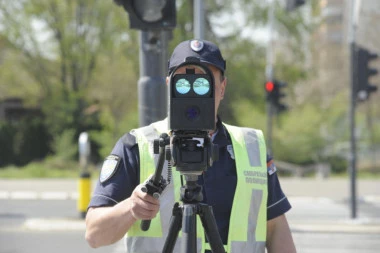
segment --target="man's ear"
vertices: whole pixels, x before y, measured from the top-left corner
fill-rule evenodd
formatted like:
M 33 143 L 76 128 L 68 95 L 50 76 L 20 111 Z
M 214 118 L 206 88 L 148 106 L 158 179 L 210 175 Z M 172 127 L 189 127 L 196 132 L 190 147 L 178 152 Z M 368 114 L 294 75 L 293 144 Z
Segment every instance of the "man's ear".
M 224 79 L 221 84 L 221 97 L 223 100 L 224 96 L 227 83 L 227 77 L 224 77 Z
M 169 76 L 167 76 L 166 79 L 166 85 L 170 84 L 169 83 Z

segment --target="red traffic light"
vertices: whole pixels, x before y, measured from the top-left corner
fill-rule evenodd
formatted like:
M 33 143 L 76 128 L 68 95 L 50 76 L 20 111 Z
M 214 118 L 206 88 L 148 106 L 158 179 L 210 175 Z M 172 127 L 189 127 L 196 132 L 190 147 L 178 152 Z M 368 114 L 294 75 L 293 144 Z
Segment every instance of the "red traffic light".
M 284 82 L 275 79 L 272 81 L 268 81 L 266 82 L 264 87 L 266 92 L 266 100 L 279 112 L 283 111 L 287 109 L 287 106 L 281 102 L 281 98 L 282 98 L 286 96 L 284 92 L 283 93 L 283 88 L 287 86 L 288 85 Z
M 265 83 L 265 90 L 268 92 L 272 92 L 274 89 L 274 83 L 269 81 Z

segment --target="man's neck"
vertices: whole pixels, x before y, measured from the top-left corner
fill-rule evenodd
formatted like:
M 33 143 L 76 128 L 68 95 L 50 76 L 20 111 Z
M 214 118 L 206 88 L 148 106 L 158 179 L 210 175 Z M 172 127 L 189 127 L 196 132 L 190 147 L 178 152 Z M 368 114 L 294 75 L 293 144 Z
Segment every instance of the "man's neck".
M 218 118 L 216 115 L 215 122 L 215 128 L 213 130 L 209 131 L 209 135 L 212 136 L 217 132 L 218 128 L 217 126 L 218 122 Z

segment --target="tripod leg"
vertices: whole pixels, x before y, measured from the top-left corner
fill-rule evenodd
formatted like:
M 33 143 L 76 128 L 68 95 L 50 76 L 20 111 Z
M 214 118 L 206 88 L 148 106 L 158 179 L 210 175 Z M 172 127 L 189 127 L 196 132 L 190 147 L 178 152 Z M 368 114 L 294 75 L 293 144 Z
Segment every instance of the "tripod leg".
M 202 224 L 205 232 L 212 251 L 214 253 L 225 253 L 225 250 L 221 239 L 217 227 L 214 215 L 213 214 L 212 207 L 207 205 L 201 204 L 199 204 L 199 209 L 200 207 L 199 213 Z
M 181 252 L 184 253 L 196 253 L 197 251 L 196 224 L 196 205 L 190 204 L 185 204 L 183 208 L 182 234 L 182 239 Z
M 162 252 L 163 253 L 172 253 L 177 239 L 178 238 L 178 234 L 181 228 L 182 222 L 182 210 L 178 203 L 175 203 L 173 207 L 172 218 L 171 216 L 170 223 L 168 233 Z

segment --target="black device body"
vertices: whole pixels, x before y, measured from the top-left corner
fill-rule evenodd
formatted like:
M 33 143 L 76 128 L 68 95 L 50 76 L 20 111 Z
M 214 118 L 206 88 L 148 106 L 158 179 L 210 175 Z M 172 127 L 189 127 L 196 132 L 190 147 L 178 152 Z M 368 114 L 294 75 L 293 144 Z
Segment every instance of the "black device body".
M 185 62 L 177 66 L 172 72 L 170 76 L 168 120 L 168 127 L 171 131 L 172 135 L 171 145 L 173 166 L 183 174 L 194 174 L 199 175 L 209 167 L 211 166 L 213 161 L 217 160 L 218 150 L 217 146 L 213 145 L 209 137 L 209 132 L 215 130 L 215 84 L 213 74 L 206 64 L 200 62 L 199 58 L 191 57 L 187 57 Z M 175 72 L 181 68 L 186 70 L 179 73 Z M 200 73 L 196 73 L 195 69 L 201 69 Z
M 198 58 L 188 57 L 185 62 L 176 67 L 172 72 L 170 79 L 168 113 L 169 129 L 173 131 L 210 131 L 215 129 L 215 86 L 213 74 L 209 68 L 204 64 L 200 62 Z M 175 74 L 176 70 L 183 67 L 189 67 L 184 74 Z M 194 68 L 199 68 L 205 73 L 199 74 L 195 74 Z

